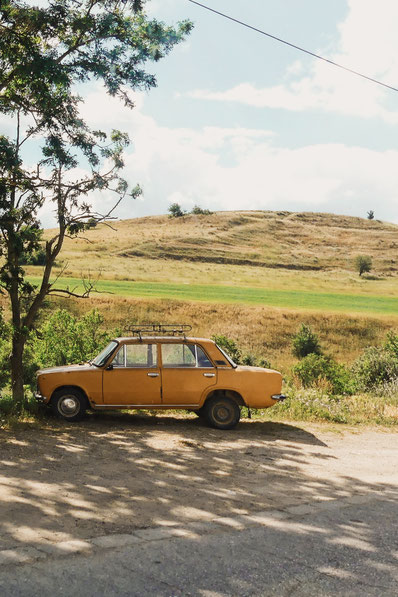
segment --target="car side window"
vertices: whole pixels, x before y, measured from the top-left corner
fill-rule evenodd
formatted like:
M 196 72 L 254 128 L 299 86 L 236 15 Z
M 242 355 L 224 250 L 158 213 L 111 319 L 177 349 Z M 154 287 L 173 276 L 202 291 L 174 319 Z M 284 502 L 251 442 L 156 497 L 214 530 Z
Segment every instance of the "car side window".
M 146 368 L 157 367 L 157 354 L 156 345 L 152 344 L 126 344 L 119 350 L 112 363 L 116 367 L 125 367 L 130 368 L 137 367 L 144 367 Z
M 118 351 L 112 361 L 111 365 L 114 367 L 124 367 L 125 365 L 125 346 L 122 346 Z
M 196 346 L 197 354 L 197 366 L 200 367 L 213 367 L 213 365 L 209 359 L 206 354 L 200 346 Z
M 214 367 L 203 350 L 198 346 L 194 344 L 180 343 L 182 344 L 173 343 L 162 345 L 162 361 L 163 367 L 191 367 L 189 368 L 198 367 Z

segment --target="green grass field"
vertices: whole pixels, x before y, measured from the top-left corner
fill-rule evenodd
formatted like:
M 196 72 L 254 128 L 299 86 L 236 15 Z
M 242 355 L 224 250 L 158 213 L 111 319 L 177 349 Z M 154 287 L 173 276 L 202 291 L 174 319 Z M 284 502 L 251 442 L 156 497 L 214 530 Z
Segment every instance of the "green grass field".
M 398 299 L 386 296 L 368 296 L 352 294 L 314 292 L 291 290 L 269 290 L 260 288 L 240 287 L 222 285 L 205 285 L 135 282 L 107 280 L 100 280 L 96 286 L 98 292 L 122 296 L 175 299 L 185 301 L 202 301 L 212 303 L 235 303 L 260 305 L 302 310 L 329 311 L 336 311 L 350 313 L 363 313 L 383 315 L 398 315 Z M 76 292 L 83 292 L 82 281 L 77 278 L 63 278 L 56 283 L 58 288 L 68 288 Z M 39 279 L 33 277 L 29 280 L 33 283 L 39 283 Z

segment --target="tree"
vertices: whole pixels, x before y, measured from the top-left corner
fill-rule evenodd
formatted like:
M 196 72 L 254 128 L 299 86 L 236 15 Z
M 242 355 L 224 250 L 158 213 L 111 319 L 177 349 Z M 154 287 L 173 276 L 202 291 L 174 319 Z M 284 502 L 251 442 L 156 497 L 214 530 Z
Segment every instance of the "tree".
M 156 78 L 143 69 L 147 61 L 157 61 L 169 52 L 190 31 L 192 24 L 186 21 L 173 28 L 147 17 L 144 11 L 145 0 L 49 0 L 45 8 L 28 6 L 19 0 L 2 0 L 0 7 L 0 113 L 7 116 L 15 131 L 14 135 L 0 135 L 0 253 L 3 261 L 0 270 L 0 288 L 9 295 L 12 317 L 11 383 L 15 410 L 20 410 L 24 401 L 23 353 L 29 335 L 35 327 L 44 300 L 50 293 L 75 295 L 74 291 L 57 288 L 57 283 L 51 280 L 52 269 L 66 236 L 73 236 L 111 217 L 115 207 L 124 196 L 138 197 L 140 188 L 129 189 L 120 174 L 123 164 L 123 152 L 128 143 L 127 135 L 115 130 L 109 134 L 89 128 L 79 113 L 81 100 L 75 87 L 94 79 L 102 81 L 108 94 L 119 97 L 130 109 L 134 107 L 128 90 L 148 90 L 156 85 Z M 58 226 L 56 234 L 43 244 L 38 212 L 46 201 L 53 202 Z M 41 283 L 35 286 L 27 280 L 22 266 L 28 256 L 45 250 L 45 261 Z M 95 212 L 86 197 L 95 190 L 115 193 L 115 206 L 105 214 Z M 34 141 L 38 161 L 32 168 L 27 161 L 25 148 Z M 86 176 L 76 175 L 77 166 L 89 168 Z M 92 290 L 92 284 L 87 284 L 84 297 Z
M 372 259 L 370 256 L 360 255 L 355 258 L 355 265 L 356 269 L 361 277 L 363 273 L 367 273 L 371 271 L 372 267 Z
M 372 220 L 374 219 L 374 212 L 375 211 L 371 210 L 367 212 L 367 219 Z
M 177 203 L 173 203 L 168 207 L 169 217 L 172 218 L 181 217 L 185 215 L 185 213 L 182 209 L 180 205 Z

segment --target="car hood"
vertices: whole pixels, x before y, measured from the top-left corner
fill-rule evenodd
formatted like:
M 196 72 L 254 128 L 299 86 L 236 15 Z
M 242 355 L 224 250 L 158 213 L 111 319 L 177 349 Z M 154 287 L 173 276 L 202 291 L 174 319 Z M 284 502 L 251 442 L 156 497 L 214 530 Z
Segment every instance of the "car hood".
M 39 375 L 43 374 L 62 373 L 70 372 L 78 370 L 79 371 L 85 371 L 97 369 L 95 366 L 88 363 L 82 363 L 84 364 L 68 365 L 55 367 L 45 368 L 38 371 L 37 374 Z

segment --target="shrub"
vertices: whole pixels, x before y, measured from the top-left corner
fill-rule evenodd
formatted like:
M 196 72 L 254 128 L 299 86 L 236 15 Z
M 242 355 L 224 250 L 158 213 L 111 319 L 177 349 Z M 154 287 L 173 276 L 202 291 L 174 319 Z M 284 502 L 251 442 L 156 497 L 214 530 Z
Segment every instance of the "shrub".
M 312 353 L 320 355 L 322 353 L 317 335 L 313 332 L 310 327 L 302 323 L 296 335 L 293 337 L 292 344 L 292 351 L 294 355 L 299 358 L 303 358 Z
M 307 388 L 313 386 L 323 387 L 330 393 L 334 395 L 339 394 L 352 394 L 354 390 L 354 386 L 352 378 L 348 369 L 342 365 L 339 364 L 329 357 L 312 353 L 302 359 L 298 364 L 293 367 L 292 372 L 300 381 L 303 386 Z
M 23 254 L 20 259 L 20 264 L 23 265 L 45 265 L 46 263 L 46 253 L 44 249 L 41 248 L 29 255 Z
M 389 331 L 387 334 L 387 339 L 384 346 L 385 349 L 397 358 L 398 358 L 398 334 L 394 333 L 393 331 Z
M 236 364 L 241 364 L 242 355 L 241 351 L 237 344 L 234 340 L 227 337 L 223 335 L 214 335 L 210 338 L 227 353 Z
M 266 359 L 265 358 L 261 358 L 258 363 L 258 366 L 264 368 L 271 369 L 271 363 Z
M 110 339 L 110 335 L 102 330 L 103 318 L 95 309 L 78 319 L 64 309 L 57 309 L 40 328 L 38 336 L 34 341 L 35 356 L 40 365 L 45 367 L 86 361 L 96 356 Z
M 172 218 L 181 217 L 185 215 L 185 213 L 182 209 L 180 205 L 177 203 L 173 203 L 168 207 L 169 217 Z
M 243 356 L 242 360 L 242 364 L 244 365 L 251 366 L 255 366 L 256 364 L 256 358 L 251 354 L 247 354 Z
M 286 387 L 284 390 L 288 397 L 285 401 L 279 404 L 277 409 L 269 409 L 267 416 L 271 418 L 279 418 L 297 420 L 324 421 L 329 421 L 339 423 L 348 423 L 350 416 L 349 407 L 347 398 L 340 398 L 334 395 L 328 395 L 324 388 L 314 388 L 298 389 L 294 387 Z
M 196 215 L 212 215 L 210 214 L 214 213 L 207 209 L 203 209 L 200 207 L 196 205 L 195 205 L 191 211 L 191 214 Z
M 363 390 L 373 390 L 378 386 L 392 381 L 398 377 L 398 360 L 396 354 L 392 351 L 383 347 L 368 347 L 355 362 L 352 367 L 352 372 L 358 389 Z
M 363 273 L 367 273 L 371 271 L 372 267 L 372 258 L 369 256 L 364 255 L 360 255 L 355 258 L 355 267 L 361 277 Z

